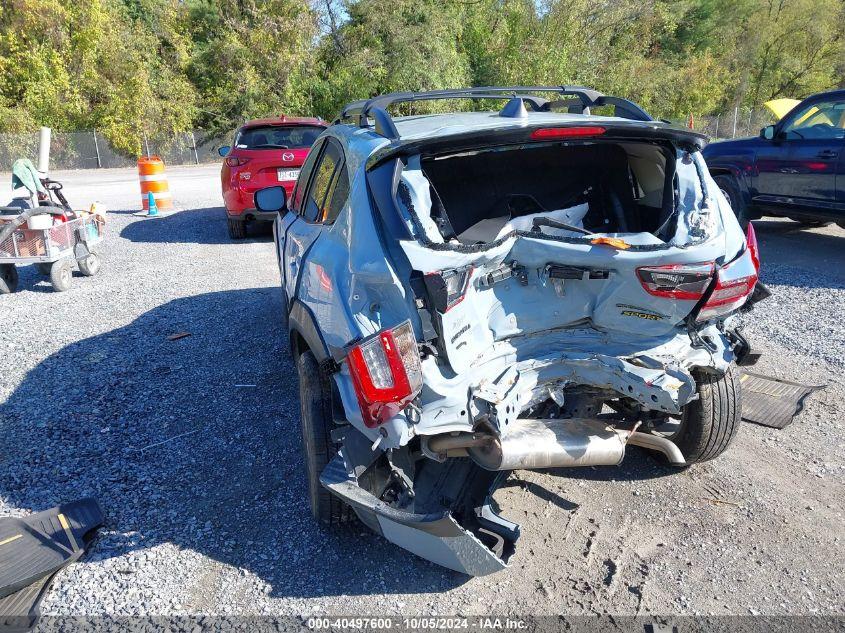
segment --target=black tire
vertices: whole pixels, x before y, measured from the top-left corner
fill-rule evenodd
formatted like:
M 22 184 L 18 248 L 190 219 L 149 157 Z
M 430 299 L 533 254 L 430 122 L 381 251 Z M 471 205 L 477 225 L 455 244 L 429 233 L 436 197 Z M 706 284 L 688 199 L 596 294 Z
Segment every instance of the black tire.
M 798 223 L 805 228 L 819 228 L 828 226 L 833 223 L 831 221 L 817 220 L 810 220 L 803 218 L 799 216 L 789 216 L 792 220 Z
M 45 275 L 45 276 L 50 274 L 52 266 L 52 263 L 46 262 L 42 262 L 36 264 L 38 270 L 40 274 Z
M 744 231 L 747 227 L 750 217 L 748 210 L 741 195 L 739 186 L 734 176 L 730 175 L 719 175 L 714 177 L 714 180 L 726 198 Z
M 339 524 L 348 520 L 351 515 L 351 509 L 321 485 L 319 477 L 324 468 L 338 451 L 331 439 L 331 430 L 334 425 L 332 415 L 332 393 L 329 377 L 322 373 L 312 352 L 306 351 L 298 357 L 296 362 L 299 382 L 303 455 L 305 461 L 309 502 L 312 514 L 316 520 L 327 525 Z
M 232 239 L 238 240 L 245 239 L 246 235 L 246 227 L 245 222 L 241 220 L 227 219 L 228 227 L 229 234 Z
M 101 268 L 102 264 L 101 259 L 98 254 L 94 252 L 90 252 L 87 256 L 77 261 L 81 274 L 85 276 L 93 276 L 97 274 Z
M 71 259 L 64 258 L 58 260 L 52 264 L 50 274 L 51 281 L 54 291 L 61 292 L 68 290 L 72 284 L 72 272 L 73 268 Z
M 698 388 L 699 398 L 686 405 L 683 409 L 680 426 L 675 435 L 671 438 L 683 453 L 688 464 L 706 461 L 713 459 L 725 451 L 733 440 L 740 426 L 741 414 L 741 389 L 737 369 L 732 366 L 723 376 L 697 371 L 693 372 Z
M 19 275 L 17 269 L 14 264 L 0 264 L 0 294 L 9 294 L 13 293 L 17 290 L 19 281 Z

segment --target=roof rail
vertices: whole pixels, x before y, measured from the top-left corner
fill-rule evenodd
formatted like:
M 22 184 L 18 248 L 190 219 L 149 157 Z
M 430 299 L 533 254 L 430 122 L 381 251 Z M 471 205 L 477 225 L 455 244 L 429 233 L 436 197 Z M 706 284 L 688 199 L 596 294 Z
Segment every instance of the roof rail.
M 593 89 L 581 86 L 512 86 L 506 87 L 489 86 L 457 89 L 448 89 L 418 92 L 395 92 L 349 103 L 342 110 L 336 122 L 342 122 L 357 118 L 357 126 L 364 128 L 370 127 L 369 117 L 372 113 L 375 120 L 375 132 L 393 140 L 399 140 L 398 130 L 387 112 L 388 107 L 395 104 L 422 101 L 457 99 L 504 99 L 509 100 L 518 97 L 535 112 L 550 111 L 555 107 L 564 106 L 573 111 L 589 114 L 589 108 L 612 104 L 616 109 L 618 116 L 635 120 L 649 121 L 653 118 L 639 106 L 631 101 L 617 97 L 607 96 Z M 574 97 L 574 99 L 559 99 L 551 101 L 529 93 L 549 93 L 562 97 Z

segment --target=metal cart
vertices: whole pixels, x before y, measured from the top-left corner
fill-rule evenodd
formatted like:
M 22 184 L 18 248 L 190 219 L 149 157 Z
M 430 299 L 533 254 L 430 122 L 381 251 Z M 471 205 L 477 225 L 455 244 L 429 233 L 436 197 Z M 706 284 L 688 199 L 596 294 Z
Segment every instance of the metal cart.
M 75 259 L 81 273 L 86 276 L 93 276 L 100 270 L 101 260 L 95 248 L 103 239 L 105 222 L 101 216 L 93 213 L 42 229 L 28 229 L 24 223 L 0 243 L 0 294 L 12 293 L 17 289 L 18 281 L 17 265 L 34 263 L 43 274 L 48 274 L 55 291 L 64 291 L 71 288 L 73 265 Z

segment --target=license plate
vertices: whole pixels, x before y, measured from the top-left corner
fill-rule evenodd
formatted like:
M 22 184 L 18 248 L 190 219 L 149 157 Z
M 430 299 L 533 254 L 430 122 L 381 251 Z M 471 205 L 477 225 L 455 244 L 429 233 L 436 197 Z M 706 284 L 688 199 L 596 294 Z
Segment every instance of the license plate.
M 279 181 L 295 181 L 298 177 L 300 170 L 298 169 L 277 169 L 277 177 Z

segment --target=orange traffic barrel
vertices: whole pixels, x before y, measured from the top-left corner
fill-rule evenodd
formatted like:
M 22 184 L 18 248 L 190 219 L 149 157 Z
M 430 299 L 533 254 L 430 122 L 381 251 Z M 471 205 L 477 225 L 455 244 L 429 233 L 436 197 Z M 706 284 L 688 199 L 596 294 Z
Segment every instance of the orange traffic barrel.
M 151 192 L 159 210 L 168 210 L 173 208 L 172 196 L 170 192 L 163 161 L 157 156 L 143 156 L 138 159 L 138 170 L 141 190 L 142 208 L 148 211 L 148 194 Z

